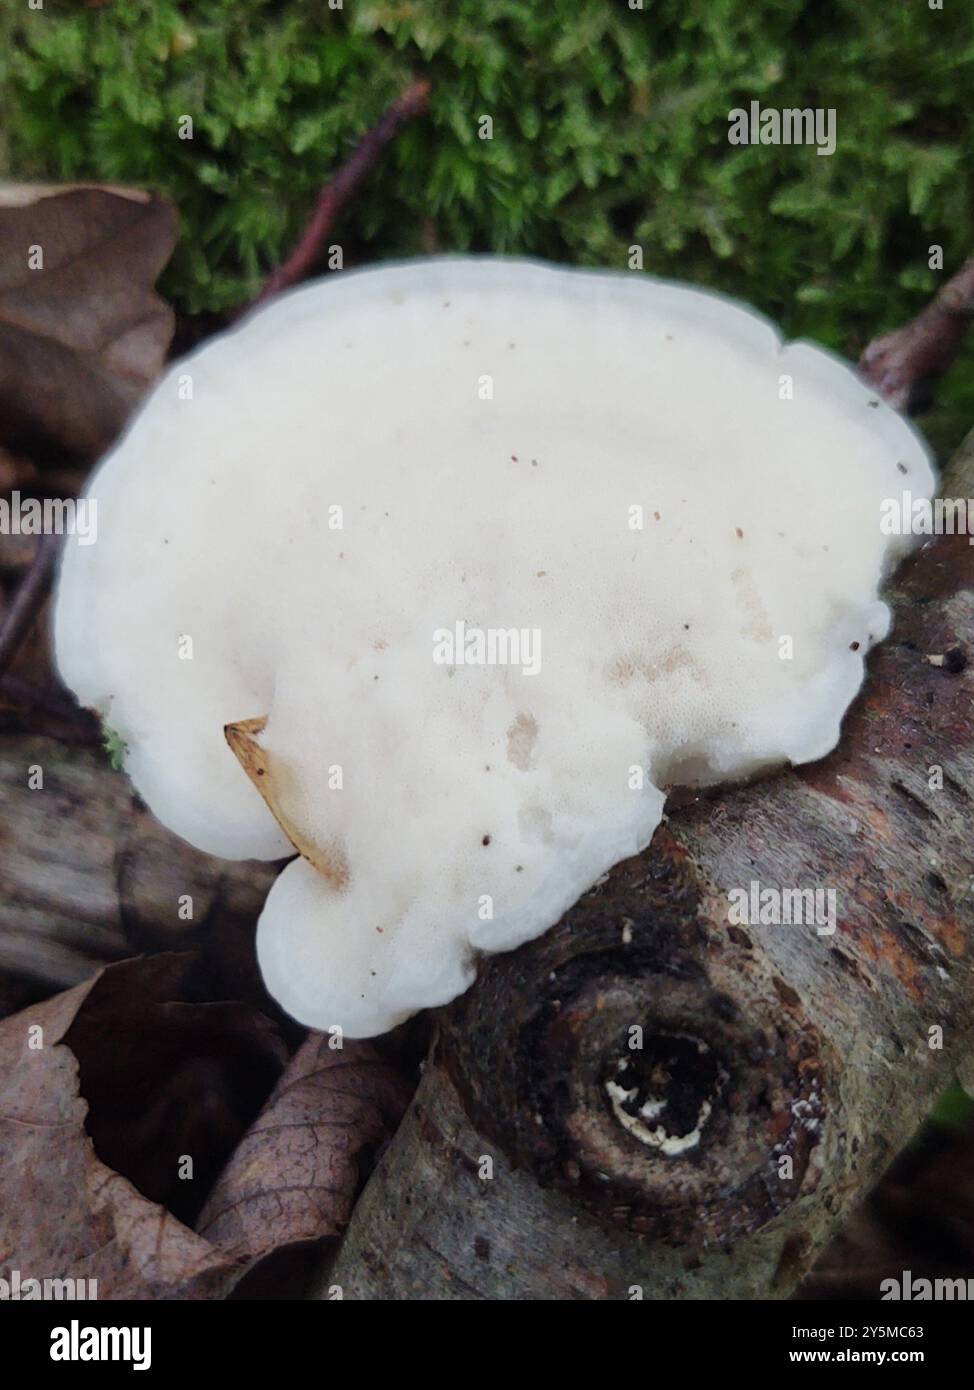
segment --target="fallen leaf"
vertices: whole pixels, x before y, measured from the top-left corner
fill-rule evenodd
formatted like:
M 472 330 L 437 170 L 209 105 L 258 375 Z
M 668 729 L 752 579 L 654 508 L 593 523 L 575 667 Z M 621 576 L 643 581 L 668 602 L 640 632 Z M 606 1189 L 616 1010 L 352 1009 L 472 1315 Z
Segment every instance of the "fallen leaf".
M 313 1032 L 296 1053 L 263 1110 L 235 1152 L 208 1199 L 196 1229 L 230 1258 L 254 1262 L 288 1241 L 294 1243 L 339 1235 L 349 1220 L 360 1181 L 360 1162 L 370 1149 L 392 1136 L 409 1102 L 412 1090 L 389 1060 L 369 1042 L 345 1040 L 342 1049 L 332 1048 L 329 1036 Z
M 342 889 L 348 881 L 348 865 L 340 846 L 321 846 L 303 832 L 302 828 L 291 818 L 285 808 L 288 800 L 289 777 L 286 769 L 282 771 L 261 744 L 258 737 L 266 728 L 266 715 L 224 725 L 226 741 L 243 769 L 263 798 L 282 831 L 297 851 L 335 888 Z
M 94 459 L 114 441 L 139 398 L 161 369 L 174 327 L 174 314 L 151 288 L 177 243 L 177 216 L 171 205 L 136 191 L 86 187 L 54 192 L 49 186 L 0 188 L 0 445 L 42 453 L 57 449 L 81 458 Z
M 148 204 L 152 199 L 150 194 L 146 191 L 122 185 L 99 183 L 78 183 L 48 184 L 27 182 L 0 184 L 0 208 L 29 206 L 43 198 L 58 196 L 71 192 L 84 191 L 95 189 L 142 204 Z
M 235 1097 L 226 1072 L 240 1091 L 261 1084 L 266 1096 L 286 1054 L 270 1021 L 249 1005 L 186 1001 L 193 958 L 186 952 L 122 962 L 66 992 L 0 1022 L 0 1268 L 2 1276 L 97 1279 L 99 1298 L 218 1298 L 226 1295 L 244 1271 L 240 1260 L 215 1247 L 138 1188 L 160 1183 L 162 1175 L 189 1188 L 204 1186 L 198 1167 L 214 1166 L 203 1151 L 215 1141 L 223 1160 L 256 1108 L 230 1134 Z M 193 1159 L 193 1177 L 178 1178 L 182 1157 Z M 106 1157 L 125 1154 L 126 1177 Z

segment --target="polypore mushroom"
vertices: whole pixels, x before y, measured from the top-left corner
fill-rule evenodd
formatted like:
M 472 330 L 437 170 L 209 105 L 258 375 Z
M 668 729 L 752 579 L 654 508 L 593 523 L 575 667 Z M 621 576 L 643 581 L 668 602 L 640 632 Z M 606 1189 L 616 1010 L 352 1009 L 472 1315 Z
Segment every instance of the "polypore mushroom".
M 707 785 L 821 757 L 834 746 L 869 650 L 890 622 L 878 586 L 909 540 L 880 531 L 880 503 L 903 488 L 929 496 L 934 473 L 920 437 L 841 362 L 805 342 L 784 346 L 772 325 L 748 309 L 712 294 L 634 274 L 590 273 L 498 259 L 439 259 L 339 275 L 284 296 L 170 370 L 89 486 L 99 505 L 99 543 L 66 553 L 56 608 L 56 651 L 63 678 L 125 741 L 130 779 L 164 825 L 213 855 L 272 859 L 299 850 L 274 883 L 258 925 L 258 952 L 269 990 L 303 1023 L 368 1036 L 455 996 L 472 982 L 478 952 L 505 951 L 544 932 L 608 867 L 648 845 L 672 785 Z

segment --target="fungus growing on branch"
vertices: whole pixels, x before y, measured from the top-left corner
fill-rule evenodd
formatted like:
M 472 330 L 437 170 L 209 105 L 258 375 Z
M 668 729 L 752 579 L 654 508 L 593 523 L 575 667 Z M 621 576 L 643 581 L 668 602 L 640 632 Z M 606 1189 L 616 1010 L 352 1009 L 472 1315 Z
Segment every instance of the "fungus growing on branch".
M 127 774 L 159 820 L 199 848 L 229 858 L 297 856 L 275 880 L 259 923 L 258 952 L 269 989 L 302 1023 L 369 1036 L 456 996 L 473 981 L 478 953 L 508 950 L 545 932 L 611 866 L 649 844 L 671 787 L 712 785 L 819 758 L 835 745 L 871 645 L 885 636 L 890 618 L 879 588 L 910 539 L 881 532 L 880 505 L 908 484 L 914 496 L 931 496 L 934 472 L 918 434 L 838 360 L 806 342 L 786 345 L 764 318 L 717 295 L 632 274 L 593 273 L 492 258 L 437 259 L 333 276 L 282 297 L 171 369 L 89 485 L 99 507 L 99 544 L 67 551 L 55 615 L 57 656 L 64 679 L 125 741 Z

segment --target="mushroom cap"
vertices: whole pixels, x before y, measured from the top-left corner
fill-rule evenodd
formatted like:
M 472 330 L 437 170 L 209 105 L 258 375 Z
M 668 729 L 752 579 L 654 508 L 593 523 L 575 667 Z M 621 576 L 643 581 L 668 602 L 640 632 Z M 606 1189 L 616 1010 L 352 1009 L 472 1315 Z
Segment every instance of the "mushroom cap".
M 720 296 L 635 273 L 596 273 L 495 258 L 443 258 L 334 275 L 284 296 L 171 368 L 88 486 L 99 512 L 98 544 L 66 550 L 56 603 L 55 644 L 62 677 L 128 744 L 125 769 L 160 821 L 199 848 L 229 858 L 277 858 L 301 850 L 275 882 L 258 925 L 258 953 L 269 989 L 302 1023 L 369 1036 L 468 987 L 479 951 L 507 950 L 546 931 L 608 867 L 649 843 L 672 785 L 707 785 L 821 757 L 835 745 L 869 648 L 889 627 L 879 585 L 911 540 L 880 531 L 883 498 L 932 495 L 935 474 L 920 436 L 837 359 L 807 342 L 786 345 L 763 317 Z

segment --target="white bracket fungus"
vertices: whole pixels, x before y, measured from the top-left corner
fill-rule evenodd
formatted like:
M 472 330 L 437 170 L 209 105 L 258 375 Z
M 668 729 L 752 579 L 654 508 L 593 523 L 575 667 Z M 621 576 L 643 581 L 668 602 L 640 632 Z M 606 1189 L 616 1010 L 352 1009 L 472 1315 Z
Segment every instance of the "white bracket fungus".
M 646 847 L 660 819 L 667 787 L 735 779 L 828 753 L 863 675 L 863 658 L 890 622 L 878 587 L 910 539 L 881 533 L 881 504 L 908 483 L 914 495 L 932 494 L 933 468 L 917 433 L 839 361 L 805 342 L 784 346 L 773 327 L 748 309 L 709 293 L 632 274 L 591 273 L 498 259 L 439 259 L 333 276 L 287 295 L 192 355 L 193 401 L 181 400 L 174 367 L 89 484 L 99 509 L 99 543 L 66 551 L 56 608 L 56 655 L 65 680 L 125 741 L 127 774 L 162 823 L 213 855 L 273 859 L 300 850 L 276 881 L 259 922 L 258 951 L 269 989 L 303 1023 L 368 1036 L 453 997 L 472 983 L 477 952 L 507 950 L 542 933 L 615 862 Z M 191 659 L 179 659 L 181 635 L 192 637 Z

